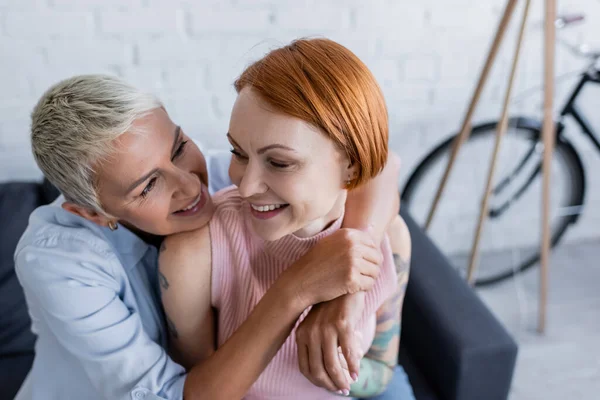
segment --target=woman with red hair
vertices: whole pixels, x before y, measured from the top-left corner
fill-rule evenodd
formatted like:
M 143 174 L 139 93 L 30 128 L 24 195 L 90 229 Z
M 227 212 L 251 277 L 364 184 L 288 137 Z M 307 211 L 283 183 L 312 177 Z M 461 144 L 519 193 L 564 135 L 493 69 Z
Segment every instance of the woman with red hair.
M 208 227 L 169 237 L 160 259 L 160 271 L 169 288 L 162 293 L 165 310 L 174 327 L 173 344 L 182 364 L 193 365 L 208 357 L 228 340 L 247 318 L 265 293 L 288 267 L 302 257 L 319 241 L 325 241 L 341 228 L 348 193 L 378 175 L 386 164 L 388 157 L 388 120 L 384 98 L 376 81 L 366 66 L 348 49 L 330 40 L 315 39 L 296 41 L 267 55 L 247 68 L 234 84 L 238 97 L 234 106 L 227 136 L 234 156 L 228 172 L 235 186 L 220 192 L 214 197 L 216 210 Z M 352 343 L 344 343 L 332 332 L 320 334 L 313 329 L 315 319 L 327 319 L 329 310 L 321 311 L 322 304 L 290 304 L 299 314 L 288 321 L 288 330 L 278 336 L 281 346 L 276 355 L 255 354 L 264 364 L 243 382 L 236 380 L 233 388 L 227 388 L 233 397 L 245 392 L 245 399 L 294 398 L 331 399 L 339 394 L 356 397 L 372 397 L 383 393 L 396 372 L 404 385 L 400 398 L 412 398 L 412 393 L 401 368 L 396 366 L 399 346 L 401 308 L 409 273 L 410 235 L 401 217 L 395 217 L 380 245 L 371 243 L 353 257 L 378 267 L 378 278 L 372 290 L 342 296 L 342 304 L 351 311 L 346 330 L 351 330 Z M 355 357 L 361 361 L 358 374 L 352 364 Z M 314 341 L 320 341 L 322 352 L 315 351 Z M 298 298 L 302 299 L 302 287 L 298 287 Z M 197 257 L 201 254 L 211 254 L 210 258 Z

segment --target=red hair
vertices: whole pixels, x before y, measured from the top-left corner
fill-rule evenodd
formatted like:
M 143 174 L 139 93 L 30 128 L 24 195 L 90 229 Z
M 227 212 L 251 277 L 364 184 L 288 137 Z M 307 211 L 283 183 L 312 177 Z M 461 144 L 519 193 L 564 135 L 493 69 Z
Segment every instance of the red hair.
M 374 77 L 364 63 L 345 47 L 335 42 L 325 39 L 299 39 L 286 46 L 272 51 L 258 61 L 249 66 L 234 83 L 235 88 L 238 93 L 245 87 L 250 87 L 269 105 L 276 111 L 305 121 L 320 129 L 344 152 L 352 163 L 357 166 L 357 174 L 347 187 L 351 189 L 376 176 L 386 164 L 388 153 L 388 116 L 383 94 Z

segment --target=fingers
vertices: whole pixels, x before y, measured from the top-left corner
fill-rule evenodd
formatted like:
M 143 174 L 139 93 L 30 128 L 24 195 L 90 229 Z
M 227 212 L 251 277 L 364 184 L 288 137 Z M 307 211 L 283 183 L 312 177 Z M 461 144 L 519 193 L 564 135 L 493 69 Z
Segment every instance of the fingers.
M 357 285 L 358 283 L 357 291 L 369 291 L 375 286 L 376 280 L 375 278 L 369 276 L 361 275 L 357 278 Z
M 340 334 L 338 338 L 341 349 L 344 357 L 347 364 L 347 368 L 349 372 L 352 379 L 355 380 L 357 379 L 360 369 L 360 364 L 359 351 L 354 347 L 356 343 L 353 330 L 349 330 Z
M 332 334 L 325 336 L 322 346 L 323 357 L 326 371 L 332 381 L 336 387 L 336 390 L 349 390 L 350 384 L 345 375 L 338 355 L 337 336 Z
M 380 266 L 364 260 L 360 260 L 357 264 L 358 271 L 359 271 L 361 275 L 374 279 L 377 279 L 381 271 Z
M 357 243 L 364 246 L 376 249 L 380 248 L 379 247 L 375 240 L 374 235 L 374 230 L 370 225 L 367 231 L 363 231 L 353 230 L 352 234 Z
M 309 360 L 308 349 L 306 345 L 299 343 L 297 343 L 298 358 L 299 362 L 299 367 L 302 374 L 310 380 L 310 373 Z
M 342 228 L 334 234 L 338 234 L 338 237 L 344 238 L 345 244 L 350 247 L 355 246 L 365 246 L 375 248 L 379 247 L 375 242 L 372 232 L 373 231 L 362 231 L 354 229 L 346 228 Z
M 383 261 L 383 256 L 380 249 L 378 248 L 374 248 L 366 246 L 364 246 L 360 248 L 360 254 L 363 259 L 375 265 L 380 266 Z
M 338 390 L 336 386 L 329 376 L 324 366 L 321 342 L 313 341 L 308 348 L 309 362 L 309 367 L 310 371 L 309 376 L 309 380 L 317 386 L 322 387 L 330 391 L 334 392 Z

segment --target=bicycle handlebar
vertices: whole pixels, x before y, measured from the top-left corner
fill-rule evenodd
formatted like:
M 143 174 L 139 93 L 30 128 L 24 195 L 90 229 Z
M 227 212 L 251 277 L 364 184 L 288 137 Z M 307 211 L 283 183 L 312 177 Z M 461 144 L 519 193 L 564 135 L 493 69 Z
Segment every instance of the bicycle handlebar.
M 571 15 L 566 15 L 558 17 L 555 21 L 555 26 L 559 29 L 561 29 L 576 23 L 585 21 L 585 15 L 583 14 L 573 14 Z

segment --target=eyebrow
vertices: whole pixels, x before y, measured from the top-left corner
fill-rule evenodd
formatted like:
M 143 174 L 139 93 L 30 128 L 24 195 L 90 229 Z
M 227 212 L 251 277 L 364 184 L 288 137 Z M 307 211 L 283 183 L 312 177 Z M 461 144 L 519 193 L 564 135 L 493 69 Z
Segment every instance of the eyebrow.
M 281 144 L 272 144 L 261 148 L 256 152 L 260 155 L 261 155 L 267 151 L 273 149 L 282 149 L 294 152 L 296 152 L 297 151 L 292 148 Z M 238 147 L 241 148 L 238 143 L 237 143 L 230 134 L 231 133 L 227 133 L 227 136 L 232 143 L 233 144 Z
M 157 172 L 159 168 L 155 168 L 145 174 L 140 178 L 135 181 L 127 188 L 126 193 L 128 194 L 151 176 Z M 181 130 L 180 126 L 176 126 L 174 133 L 174 138 L 171 150 L 171 155 L 173 155 L 180 137 L 181 137 Z

